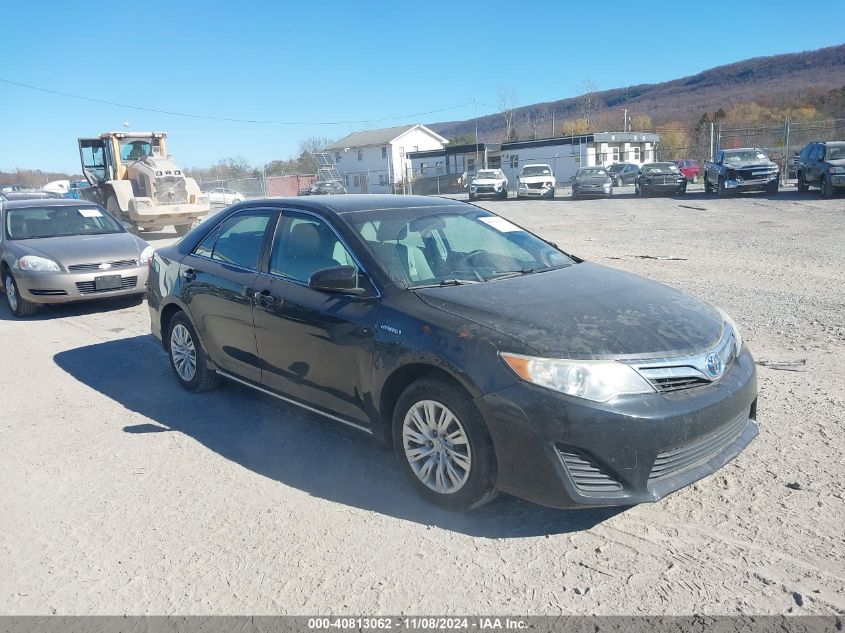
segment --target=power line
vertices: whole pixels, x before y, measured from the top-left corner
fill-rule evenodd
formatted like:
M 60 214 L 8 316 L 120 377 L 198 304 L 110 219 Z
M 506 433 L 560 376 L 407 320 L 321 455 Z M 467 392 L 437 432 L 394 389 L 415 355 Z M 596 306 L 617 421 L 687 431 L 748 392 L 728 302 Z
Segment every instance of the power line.
M 403 119 L 415 118 L 462 108 L 473 105 L 472 101 L 457 105 L 418 113 L 379 118 L 375 118 L 353 121 L 275 121 L 238 118 L 179 112 L 121 103 L 74 94 L 19 82 L 0 77 L 0 82 L 7 84 L 32 90 L 74 99 L 134 110 L 187 118 L 239 123 L 271 125 L 354 125 Z

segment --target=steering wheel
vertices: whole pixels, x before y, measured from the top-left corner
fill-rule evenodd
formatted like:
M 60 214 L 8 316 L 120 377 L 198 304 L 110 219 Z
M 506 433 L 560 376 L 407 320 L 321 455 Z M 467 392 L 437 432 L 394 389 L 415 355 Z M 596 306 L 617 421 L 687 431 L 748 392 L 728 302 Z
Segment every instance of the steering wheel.
M 462 261 L 467 264 L 471 263 L 472 259 L 477 256 L 483 255 L 487 255 L 486 251 L 479 249 L 470 252 L 463 256 Z

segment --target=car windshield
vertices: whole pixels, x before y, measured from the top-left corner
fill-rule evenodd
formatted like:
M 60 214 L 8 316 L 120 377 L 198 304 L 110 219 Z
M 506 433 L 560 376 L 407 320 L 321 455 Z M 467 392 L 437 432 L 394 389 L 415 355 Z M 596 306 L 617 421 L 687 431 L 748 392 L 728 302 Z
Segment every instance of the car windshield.
M 503 218 L 478 209 L 467 211 L 458 206 L 433 213 L 424 208 L 356 213 L 344 218 L 361 237 L 371 254 L 393 281 L 406 288 L 413 288 L 490 281 L 500 278 L 540 272 L 571 265 L 573 260 L 553 246 Z
M 647 175 L 656 174 L 662 174 L 679 173 L 678 167 L 672 163 L 655 163 L 644 165 L 641 169 L 642 173 Z
M 724 162 L 731 163 L 749 162 L 751 161 L 768 160 L 767 155 L 761 151 L 757 150 L 740 150 L 738 151 L 725 152 L 724 158 Z
M 625 167 L 625 164 L 615 164 L 610 166 L 607 170 L 608 173 L 615 173 L 623 171 Z
M 828 145 L 826 152 L 826 160 L 838 160 L 845 159 L 845 145 Z
M 31 207 L 7 209 L 5 216 L 4 228 L 7 239 L 19 240 L 77 235 L 95 235 L 125 232 L 125 230 L 114 218 L 102 209 L 92 205 L 78 206 L 62 206 Z
M 480 170 L 477 174 L 475 178 L 478 179 L 496 179 L 500 177 L 498 172 L 494 170 Z
M 523 168 L 521 175 L 524 176 L 551 176 L 551 171 L 549 167 L 545 166 L 527 166 Z
M 606 177 L 608 172 L 601 168 L 585 168 L 583 169 L 579 169 L 576 175 L 577 178 L 583 178 Z

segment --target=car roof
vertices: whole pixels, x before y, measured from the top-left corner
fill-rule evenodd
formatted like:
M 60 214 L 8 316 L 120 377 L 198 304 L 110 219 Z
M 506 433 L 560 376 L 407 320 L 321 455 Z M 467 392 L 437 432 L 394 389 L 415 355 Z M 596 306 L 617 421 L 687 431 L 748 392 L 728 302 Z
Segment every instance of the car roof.
M 394 209 L 423 208 L 443 208 L 466 204 L 455 199 L 429 196 L 385 194 L 344 194 L 342 195 L 321 195 L 302 197 L 288 197 L 260 199 L 249 201 L 250 206 L 257 204 L 324 211 L 340 215 L 379 210 L 388 211 Z
M 3 203 L 3 207 L 7 209 L 35 207 L 52 207 L 75 206 L 97 206 L 96 203 L 84 200 L 64 198 L 35 198 L 29 199 L 11 200 Z

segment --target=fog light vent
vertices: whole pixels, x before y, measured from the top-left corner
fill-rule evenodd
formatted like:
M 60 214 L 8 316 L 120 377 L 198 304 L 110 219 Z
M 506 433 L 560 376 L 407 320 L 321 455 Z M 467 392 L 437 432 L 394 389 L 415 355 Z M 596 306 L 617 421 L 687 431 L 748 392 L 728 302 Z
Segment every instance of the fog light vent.
M 623 491 L 621 484 L 604 472 L 595 461 L 585 455 L 574 452 L 572 448 L 557 445 L 557 451 L 562 463 L 569 473 L 578 491 L 585 493 L 605 493 Z

